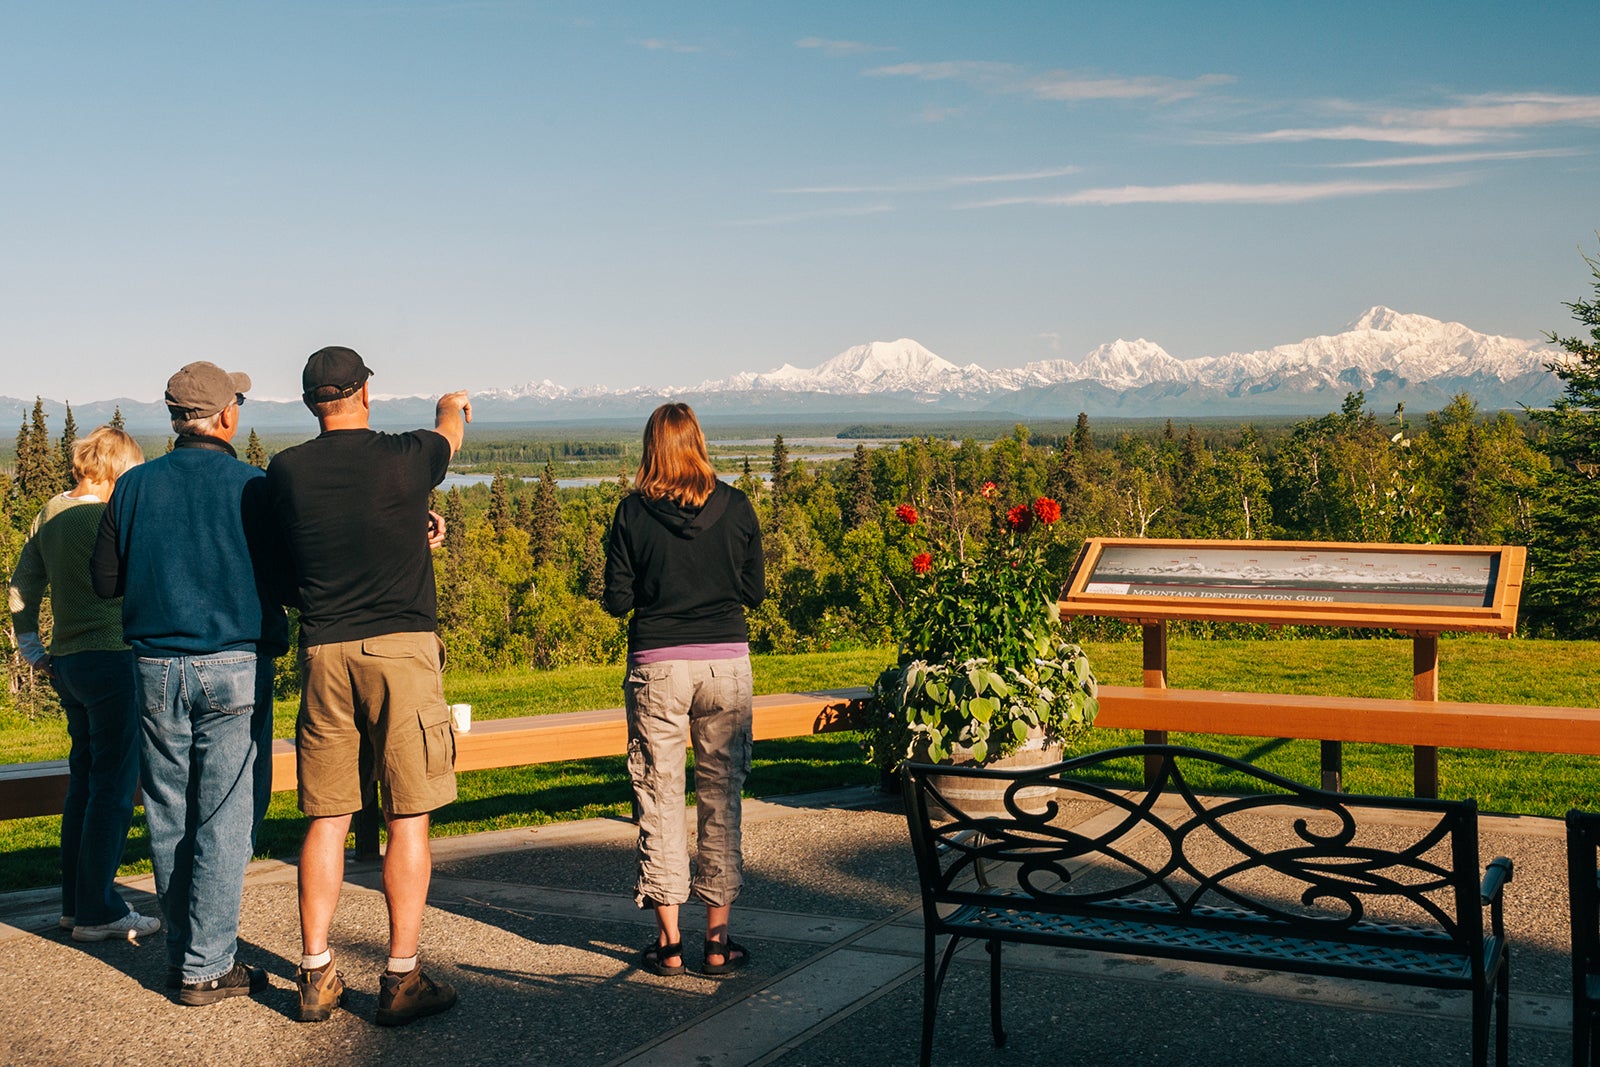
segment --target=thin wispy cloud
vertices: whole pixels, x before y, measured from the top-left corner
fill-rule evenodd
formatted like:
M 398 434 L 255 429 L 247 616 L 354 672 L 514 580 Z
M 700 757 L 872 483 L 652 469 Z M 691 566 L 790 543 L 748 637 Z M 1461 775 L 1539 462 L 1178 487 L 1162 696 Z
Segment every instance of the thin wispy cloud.
M 1303 127 L 1273 130 L 1225 139 L 1238 143 L 1267 143 L 1347 140 L 1446 147 L 1477 144 L 1501 138 L 1508 133 L 1562 125 L 1600 125 L 1600 95 L 1488 94 L 1462 98 L 1453 106 L 1417 109 L 1363 108 L 1364 121 L 1324 127 Z M 1355 105 L 1341 105 L 1341 110 L 1356 110 Z
M 1568 124 L 1600 125 L 1600 95 L 1572 96 L 1530 93 L 1526 94 L 1492 94 L 1465 98 L 1459 106 L 1426 110 L 1402 115 L 1414 124 L 1458 128 L 1513 129 Z
M 1386 158 L 1382 159 L 1325 164 L 1326 167 L 1344 169 L 1379 168 L 1412 166 L 1449 165 L 1494 161 L 1522 160 L 1573 156 L 1584 154 L 1574 149 L 1531 149 L 1525 150 L 1443 153 Z
M 959 80 L 970 83 L 988 85 L 1018 78 L 1021 70 L 1013 64 L 985 61 L 945 61 L 934 63 L 903 63 L 868 69 L 864 74 L 873 77 L 910 77 L 926 81 Z
M 1066 176 L 1080 172 L 1082 168 L 1076 165 L 1042 170 L 1001 174 L 934 177 L 904 182 L 864 185 L 836 185 L 795 187 L 775 190 L 779 194 L 850 194 L 859 195 L 926 192 L 989 184 L 1036 181 Z
M 1477 144 L 1496 138 L 1494 131 L 1429 127 L 1393 127 L 1366 125 L 1345 125 L 1333 127 L 1290 128 L 1222 138 L 1227 143 L 1291 143 L 1321 141 L 1361 141 L 1381 143 L 1423 145 L 1443 147 Z
M 890 213 L 895 210 L 891 204 L 876 204 L 815 210 L 751 219 L 729 221 L 725 225 L 743 227 L 777 226 L 839 218 L 859 217 Z
M 1235 81 L 1231 75 L 1209 74 L 1190 79 L 1178 79 L 1155 75 L 1141 76 L 1115 76 L 1068 70 L 1053 71 L 1040 75 L 1030 75 L 1014 64 L 978 61 L 948 61 L 933 63 L 903 63 L 868 69 L 865 74 L 875 77 L 908 77 L 926 81 L 957 80 L 984 91 L 1025 94 L 1047 101 L 1078 102 L 1102 100 L 1147 101 L 1164 104 L 1189 99 Z
M 650 38 L 640 40 L 636 43 L 647 50 L 660 51 L 665 51 L 682 54 L 691 54 L 705 52 L 705 47 L 667 39 Z
M 1236 79 L 1230 75 L 1211 74 L 1185 80 L 1154 76 L 1117 78 L 1085 76 L 1068 71 L 1059 71 L 1034 79 L 1028 83 L 1028 90 L 1039 99 L 1063 101 L 1112 100 L 1151 100 L 1158 103 L 1170 103 L 1195 97 L 1217 87 L 1234 83 Z
M 1303 183 L 1236 183 L 1214 182 L 1156 186 L 1128 186 L 1090 189 L 1063 195 L 1014 197 L 990 200 L 969 205 L 975 209 L 1023 205 L 1070 206 L 1118 206 L 1136 204 L 1249 204 L 1266 205 L 1303 203 L 1321 200 L 1392 193 L 1425 191 L 1456 187 L 1465 183 L 1465 177 L 1451 177 L 1442 179 L 1383 182 L 1369 181 L 1350 181 Z
M 847 40 L 834 40 L 817 37 L 807 37 L 795 42 L 796 47 L 804 49 L 818 49 L 831 56 L 848 56 L 895 51 L 894 46 L 882 46 Z

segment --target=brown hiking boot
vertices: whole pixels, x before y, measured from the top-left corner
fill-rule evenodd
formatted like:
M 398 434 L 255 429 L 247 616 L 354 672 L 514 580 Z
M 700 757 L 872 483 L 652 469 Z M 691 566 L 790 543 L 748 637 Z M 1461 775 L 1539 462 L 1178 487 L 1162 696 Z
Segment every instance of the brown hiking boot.
M 450 984 L 433 980 L 424 974 L 420 966 L 405 974 L 383 973 L 380 980 L 380 994 L 374 1022 L 381 1026 L 399 1026 L 427 1016 L 442 1012 L 454 1006 L 457 1000 L 457 993 Z
M 299 969 L 297 973 L 297 984 L 299 996 L 298 1020 L 305 1022 L 320 1022 L 328 1019 L 334 1007 L 344 1005 L 347 998 L 347 991 L 341 974 L 335 970 L 331 961 L 322 967 L 310 970 Z

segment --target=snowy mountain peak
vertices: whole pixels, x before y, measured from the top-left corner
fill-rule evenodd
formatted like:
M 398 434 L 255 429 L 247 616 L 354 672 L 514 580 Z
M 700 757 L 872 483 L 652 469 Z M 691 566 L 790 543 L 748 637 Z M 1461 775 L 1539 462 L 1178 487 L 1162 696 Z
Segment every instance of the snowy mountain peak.
M 825 376 L 846 375 L 871 383 L 887 378 L 914 381 L 947 376 L 960 370 L 956 365 L 938 356 L 914 340 L 902 338 L 892 342 L 876 341 L 850 348 L 817 367 L 814 373 Z
M 1078 376 L 1129 385 L 1143 384 L 1148 382 L 1184 380 L 1192 376 L 1184 363 L 1174 358 L 1158 344 L 1140 338 L 1133 341 L 1121 339 L 1099 346 L 1086 355 L 1079 365 Z

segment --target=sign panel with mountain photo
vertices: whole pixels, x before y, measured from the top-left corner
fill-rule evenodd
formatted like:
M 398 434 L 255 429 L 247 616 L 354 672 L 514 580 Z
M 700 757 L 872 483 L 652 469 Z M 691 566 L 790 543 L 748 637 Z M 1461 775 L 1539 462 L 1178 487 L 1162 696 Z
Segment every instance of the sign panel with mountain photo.
M 1092 538 L 1086 543 L 1059 602 L 1063 614 L 1101 615 L 1148 622 L 1175 619 L 1376 627 L 1432 632 L 1458 631 L 1508 633 L 1514 629 L 1524 563 L 1522 546 L 1403 545 L 1314 542 L 1135 540 Z

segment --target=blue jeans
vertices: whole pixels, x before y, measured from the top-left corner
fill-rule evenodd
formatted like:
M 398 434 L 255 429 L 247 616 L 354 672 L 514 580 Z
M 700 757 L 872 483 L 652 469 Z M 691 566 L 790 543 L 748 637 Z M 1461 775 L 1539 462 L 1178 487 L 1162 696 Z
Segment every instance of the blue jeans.
M 138 694 L 143 711 L 143 788 L 156 886 L 167 924 L 167 964 L 180 970 L 185 982 L 201 982 L 226 974 L 234 966 L 244 875 L 270 795 L 273 661 L 247 650 L 195 656 L 137 659 Z
M 133 806 L 133 794 L 139 771 L 139 712 L 135 697 L 133 657 L 130 651 L 85 651 L 51 659 L 52 682 L 64 710 L 70 740 L 69 781 L 61 829 L 62 913 L 82 925 L 98 925 L 118 921 L 131 910 L 116 890 L 114 881 L 125 847 Z

